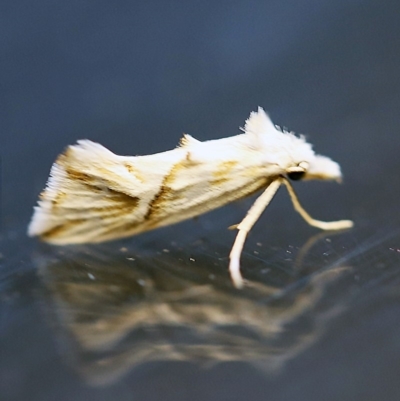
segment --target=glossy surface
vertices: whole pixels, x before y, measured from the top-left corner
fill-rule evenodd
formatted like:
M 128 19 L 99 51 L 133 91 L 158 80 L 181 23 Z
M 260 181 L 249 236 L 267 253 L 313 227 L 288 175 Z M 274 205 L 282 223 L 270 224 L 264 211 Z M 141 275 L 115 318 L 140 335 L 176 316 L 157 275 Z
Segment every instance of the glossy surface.
M 2 223 L 0 246 L 0 400 L 13 400 L 280 400 L 399 400 L 398 376 L 400 369 L 400 261 L 399 200 L 400 98 L 400 32 L 396 4 L 368 1 L 256 2 L 254 6 L 236 3 L 145 3 L 35 2 L 5 2 L 0 17 L 0 42 L 4 56 L 0 69 L 3 89 L 1 93 Z M 306 135 L 317 150 L 342 164 L 344 184 L 294 182 L 302 204 L 314 218 L 329 220 L 353 218 L 356 228 L 342 233 L 321 233 L 307 226 L 294 211 L 283 188 L 255 227 L 246 244 L 241 264 L 248 286 L 240 292 L 232 287 L 227 270 L 228 256 L 235 234 L 225 228 L 240 221 L 253 200 L 247 199 L 191 221 L 121 241 L 92 246 L 52 247 L 27 238 L 25 232 L 38 193 L 44 186 L 51 164 L 63 147 L 82 137 L 98 141 L 119 154 L 148 154 L 175 147 L 183 131 L 203 140 L 236 134 L 250 111 L 259 105 L 269 111 L 274 121 Z

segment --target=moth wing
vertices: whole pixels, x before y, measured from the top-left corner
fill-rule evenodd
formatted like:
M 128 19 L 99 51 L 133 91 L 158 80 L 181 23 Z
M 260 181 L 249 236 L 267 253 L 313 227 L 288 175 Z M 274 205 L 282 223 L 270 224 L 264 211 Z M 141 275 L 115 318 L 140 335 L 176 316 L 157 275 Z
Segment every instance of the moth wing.
M 89 141 L 79 141 L 77 145 L 71 146 L 57 159 L 52 168 L 49 181 L 34 212 L 28 231 L 31 236 L 38 235 L 48 242 L 62 244 L 104 241 L 128 236 L 159 227 L 175 223 L 204 213 L 250 194 L 267 185 L 270 175 L 254 152 L 246 153 L 246 148 L 237 145 L 237 140 L 230 139 L 202 142 L 194 140 L 186 146 L 154 155 L 135 157 L 117 156 L 102 146 Z
M 182 138 L 180 139 L 179 146 L 182 147 L 186 147 L 195 146 L 201 142 L 190 135 L 188 134 L 184 134 Z
M 164 172 L 160 169 L 146 169 L 147 162 L 137 163 L 136 160 L 141 158 L 118 156 L 99 144 L 86 140 L 79 141 L 77 145 L 71 146 L 58 158 L 52 167 L 49 180 L 45 189 L 42 193 L 28 229 L 28 235 L 33 236 L 39 235 L 46 241 L 59 244 L 90 242 L 98 242 L 128 235 L 143 220 L 148 208 L 149 203 L 154 196 L 163 178 Z M 137 168 L 137 164 L 145 167 Z
M 270 175 L 265 165 L 262 161 L 262 155 L 255 154 L 251 149 L 238 145 L 237 141 L 233 141 L 232 138 L 198 143 L 187 150 L 186 156 L 173 165 L 163 181 L 161 189 L 153 201 L 148 216 L 153 221 L 148 224 L 164 225 L 169 224 L 199 215 L 251 194 L 261 188 L 266 186 L 270 180 Z

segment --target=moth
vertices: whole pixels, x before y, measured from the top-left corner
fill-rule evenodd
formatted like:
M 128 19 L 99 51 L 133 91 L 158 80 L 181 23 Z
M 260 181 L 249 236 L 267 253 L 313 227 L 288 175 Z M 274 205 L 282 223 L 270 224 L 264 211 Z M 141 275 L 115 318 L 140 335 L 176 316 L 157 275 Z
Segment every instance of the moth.
M 302 207 L 289 180 L 341 180 L 341 171 L 339 165 L 327 157 L 316 154 L 305 138 L 283 130 L 274 125 L 262 108 L 252 112 L 247 120 L 241 134 L 226 138 L 201 142 L 188 135 L 184 135 L 176 149 L 147 156 L 118 156 L 101 145 L 87 140 L 79 140 L 76 145 L 70 146 L 60 155 L 52 166 L 47 186 L 41 194 L 28 229 L 29 236 L 40 236 L 42 240 L 59 245 L 100 242 L 126 237 L 182 221 L 199 215 L 264 189 L 242 221 L 231 228 L 237 229 L 238 233 L 230 253 L 229 271 L 234 285 L 240 289 L 244 283 L 240 270 L 240 257 L 247 235 L 282 184 L 287 188 L 295 209 L 309 225 L 325 230 L 337 230 L 349 228 L 354 224 L 348 220 L 325 222 L 313 219 Z

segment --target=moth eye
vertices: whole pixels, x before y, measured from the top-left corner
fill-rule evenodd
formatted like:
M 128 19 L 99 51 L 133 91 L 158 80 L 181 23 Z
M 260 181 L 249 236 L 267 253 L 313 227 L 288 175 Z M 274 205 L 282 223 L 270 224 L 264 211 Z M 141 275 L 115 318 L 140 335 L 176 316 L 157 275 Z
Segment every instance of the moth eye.
M 305 172 L 304 171 L 300 171 L 298 172 L 291 172 L 287 174 L 289 178 L 289 179 L 294 180 L 299 180 L 303 178 L 305 174 Z

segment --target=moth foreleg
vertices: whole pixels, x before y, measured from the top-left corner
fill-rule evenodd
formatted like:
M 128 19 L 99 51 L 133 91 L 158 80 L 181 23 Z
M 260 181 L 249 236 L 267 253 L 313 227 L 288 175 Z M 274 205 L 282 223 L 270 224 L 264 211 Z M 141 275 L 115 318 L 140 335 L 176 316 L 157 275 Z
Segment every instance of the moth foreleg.
M 240 258 L 246 237 L 249 232 L 262 213 L 271 201 L 281 184 L 281 179 L 279 178 L 272 182 L 267 188 L 256 200 L 247 213 L 245 217 L 236 227 L 239 231 L 236 238 L 229 256 L 230 260 L 229 269 L 232 281 L 236 288 L 242 288 L 244 283 L 240 271 Z
M 299 213 L 308 224 L 314 227 L 324 230 L 338 230 L 350 228 L 353 226 L 353 222 L 349 220 L 344 220 L 329 222 L 320 221 L 312 218 L 304 209 L 301 205 L 297 196 L 291 184 L 286 178 L 282 177 L 281 180 L 285 185 L 288 191 L 295 210 Z

